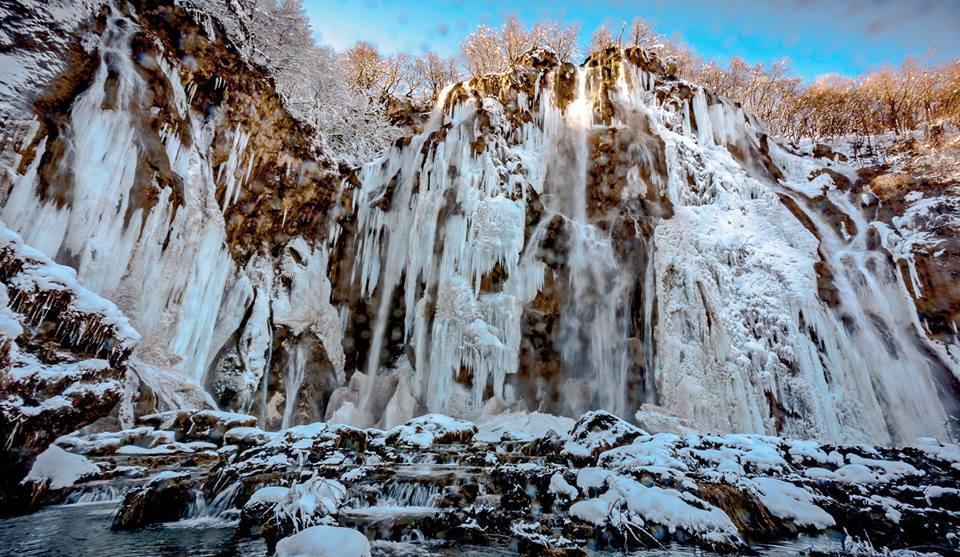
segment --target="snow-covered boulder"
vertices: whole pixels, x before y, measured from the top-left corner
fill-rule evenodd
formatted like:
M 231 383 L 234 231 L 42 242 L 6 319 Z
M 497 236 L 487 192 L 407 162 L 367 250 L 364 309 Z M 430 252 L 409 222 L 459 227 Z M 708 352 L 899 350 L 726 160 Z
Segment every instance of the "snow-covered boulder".
M 583 452 L 595 456 L 602 452 L 628 443 L 637 437 L 646 433 L 641 429 L 608 412 L 602 411 L 591 411 L 583 415 L 574 425 L 570 433 L 570 439 L 574 445 L 565 449 L 572 454 L 577 455 Z
M 279 541 L 274 557 L 370 557 L 371 551 L 369 542 L 364 535 L 353 529 L 323 525 L 310 527 Z
M 250 415 L 212 410 L 178 410 L 143 416 L 139 419 L 140 423 L 161 429 L 174 431 L 178 441 L 207 441 L 218 443 L 222 441 L 226 432 L 235 428 L 254 428 L 257 424 L 257 418 Z
M 100 473 L 100 467 L 83 456 L 70 453 L 53 444 L 39 455 L 34 462 L 30 472 L 23 482 L 31 482 L 44 485 L 51 490 L 57 490 L 72 486 L 79 480 Z
M 386 440 L 387 444 L 425 448 L 438 444 L 469 444 L 478 430 L 476 425 L 462 420 L 439 414 L 428 414 L 409 421 L 390 430 L 387 435 Z

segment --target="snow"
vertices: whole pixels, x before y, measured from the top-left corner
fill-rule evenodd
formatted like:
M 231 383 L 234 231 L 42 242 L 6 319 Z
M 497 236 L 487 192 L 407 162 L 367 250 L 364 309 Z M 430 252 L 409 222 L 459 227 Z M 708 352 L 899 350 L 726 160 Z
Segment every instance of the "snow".
M 255 427 L 246 427 L 242 426 L 232 428 L 226 431 L 224 435 L 224 443 L 240 444 L 249 443 L 263 444 L 267 442 L 275 436 L 270 432 L 266 432 L 259 428 Z
M 13 286 L 22 293 L 30 295 L 38 291 L 63 291 L 70 294 L 67 312 L 72 311 L 80 315 L 93 315 L 102 322 L 114 328 L 114 335 L 122 346 L 131 348 L 140 340 L 140 336 L 130 325 L 127 319 L 113 303 L 97 295 L 81 285 L 78 280 L 76 271 L 69 267 L 57 264 L 44 254 L 25 244 L 21 237 L 0 221 L 0 249 L 10 251 L 12 256 L 22 263 L 21 269 L 6 281 L 8 286 Z
M 611 475 L 610 471 L 604 468 L 592 467 L 587 467 L 579 469 L 576 482 L 578 487 L 586 492 L 587 490 L 599 488 L 605 485 L 607 478 Z
M 275 557 L 370 557 L 371 553 L 369 541 L 364 535 L 353 529 L 330 526 L 313 526 L 281 540 L 277 544 Z
M 146 456 L 169 455 L 183 453 L 192 453 L 215 449 L 216 445 L 201 442 L 187 443 L 174 442 L 159 445 L 152 447 L 142 447 L 135 445 L 125 445 L 116 450 L 115 454 L 119 455 L 138 456 Z
M 439 442 L 462 439 L 471 440 L 478 429 L 474 424 L 441 414 L 431 413 L 414 419 L 404 424 L 387 431 L 388 439 L 394 439 L 403 444 L 424 448 L 428 448 Z
M 570 433 L 571 441 L 585 448 L 592 453 L 602 449 L 616 446 L 634 437 L 647 434 L 644 431 L 618 417 L 603 411 L 591 411 L 583 415 L 576 423 Z M 608 420 L 610 421 L 601 428 L 591 427 L 594 422 Z
M 274 511 L 279 516 L 284 516 L 292 521 L 298 527 L 309 526 L 315 523 L 317 519 L 327 515 L 334 514 L 339 510 L 344 501 L 346 490 L 345 486 L 336 480 L 323 479 L 314 475 L 308 479 L 290 486 L 283 498 L 278 501 Z
M 792 520 L 797 526 L 824 529 L 836 525 L 834 518 L 814 503 L 814 495 L 803 488 L 787 482 L 773 478 L 753 478 L 752 482 L 759 492 L 761 503 L 776 517 Z
M 48 483 L 47 487 L 52 490 L 57 490 L 72 486 L 83 477 L 100 473 L 100 467 L 83 456 L 68 452 L 56 446 L 52 445 L 39 455 L 34 462 L 32 467 L 24 482 Z
M 597 526 L 604 526 L 609 520 L 611 509 L 610 503 L 605 500 L 598 498 L 594 498 L 576 502 L 570 507 L 569 512 L 571 516 Z
M 576 499 L 579 495 L 579 494 L 576 488 L 567 483 L 562 474 L 556 472 L 551 478 L 549 485 L 549 492 L 558 496 L 562 496 L 571 501 Z
M 680 438 L 676 435 L 668 433 L 662 433 L 652 436 L 642 436 L 634 440 L 632 444 L 612 449 L 600 454 L 597 462 L 602 466 L 620 470 L 644 468 L 686 470 L 686 465 L 680 460 L 673 456 L 676 445 Z
M 960 445 L 952 443 L 942 443 L 931 437 L 921 437 L 916 440 L 916 447 L 931 457 L 939 458 L 955 464 L 960 464 Z
M 567 435 L 575 423 L 574 419 L 538 412 L 510 412 L 477 419 L 478 432 L 474 439 L 492 443 L 499 442 L 505 435 L 508 439 L 521 441 L 530 440 L 541 437 L 551 430 L 562 436 Z
M 629 515 L 622 515 L 621 504 L 625 504 L 626 510 L 642 518 L 639 525 L 647 521 L 663 526 L 671 533 L 681 530 L 708 538 L 722 536 L 738 539 L 737 529 L 723 511 L 697 498 L 691 494 L 657 486 L 646 486 L 627 476 L 613 475 L 608 478 L 610 489 L 599 497 L 578 502 L 571 506 L 570 514 L 598 526 L 611 521 L 614 525 L 623 520 L 630 521 Z
M 279 503 L 285 499 L 289 492 L 289 488 L 278 486 L 268 486 L 259 489 L 253 494 L 247 502 L 245 506 L 249 506 L 260 503 Z

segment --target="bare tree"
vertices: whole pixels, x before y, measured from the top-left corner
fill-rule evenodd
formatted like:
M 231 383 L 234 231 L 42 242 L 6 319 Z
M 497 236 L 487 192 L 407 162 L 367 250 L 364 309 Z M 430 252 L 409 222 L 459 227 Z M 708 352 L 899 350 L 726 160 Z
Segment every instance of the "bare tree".
M 579 33 L 579 26 L 573 25 L 564 27 L 560 23 L 553 21 L 535 23 L 531 33 L 538 37 L 538 44 L 554 53 L 560 62 L 574 62 L 579 57 L 580 53 L 576 43 Z
M 350 85 L 356 90 L 369 93 L 377 88 L 386 70 L 385 63 L 377 48 L 371 44 L 360 40 L 344 52 L 343 61 Z
M 589 49 L 591 53 L 595 53 L 611 47 L 615 44 L 612 34 L 606 26 L 602 25 L 595 30 L 591 37 Z
M 478 76 L 503 70 L 508 64 L 507 56 L 500 39 L 499 33 L 488 27 L 481 25 L 467 37 L 461 45 L 461 58 L 468 72 L 474 76 Z
M 511 14 L 506 19 L 499 31 L 481 25 L 465 39 L 461 46 L 461 59 L 468 72 L 475 76 L 502 71 L 518 61 L 523 54 L 531 49 L 544 48 L 554 52 L 560 61 L 570 61 L 578 55 L 576 44 L 579 29 L 575 26 L 565 26 L 553 21 L 537 22 L 528 30 L 515 15 Z
M 649 48 L 655 47 L 661 45 L 665 38 L 664 36 L 654 31 L 654 25 L 647 22 L 641 18 L 635 17 L 631 24 L 628 38 L 630 46 L 631 45 Z
M 424 90 L 424 94 L 435 100 L 446 85 L 457 80 L 460 76 L 456 61 L 452 59 L 444 59 L 433 52 L 429 52 L 414 61 L 414 70 L 418 77 L 420 87 Z

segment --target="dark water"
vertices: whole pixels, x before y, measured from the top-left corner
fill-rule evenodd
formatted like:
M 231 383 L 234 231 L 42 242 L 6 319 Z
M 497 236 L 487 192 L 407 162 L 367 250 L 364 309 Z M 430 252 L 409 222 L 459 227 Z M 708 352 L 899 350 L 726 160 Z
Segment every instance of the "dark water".
M 184 528 L 154 527 L 132 532 L 111 531 L 109 527 L 116 507 L 115 502 L 47 507 L 33 514 L 0 521 L 0 556 L 130 556 L 223 556 L 262 557 L 267 554 L 266 544 L 260 539 L 243 539 L 236 536 L 233 528 Z
M 216 556 L 259 557 L 269 556 L 263 539 L 239 537 L 233 527 L 187 521 L 135 531 L 113 531 L 109 528 L 116 506 L 114 502 L 47 507 L 31 515 L 0 520 L 0 556 L 21 557 L 44 556 L 139 557 L 173 556 L 210 557 Z M 518 555 L 508 549 L 450 545 L 373 542 L 373 556 L 380 557 L 510 557 Z M 810 549 L 836 549 L 838 544 L 821 538 L 802 538 L 779 545 L 766 546 L 757 549 L 760 555 L 771 556 L 799 555 Z M 671 547 L 661 550 L 628 553 L 640 557 L 683 556 L 707 556 L 711 554 L 693 548 Z M 627 553 L 593 553 L 597 557 L 623 556 Z

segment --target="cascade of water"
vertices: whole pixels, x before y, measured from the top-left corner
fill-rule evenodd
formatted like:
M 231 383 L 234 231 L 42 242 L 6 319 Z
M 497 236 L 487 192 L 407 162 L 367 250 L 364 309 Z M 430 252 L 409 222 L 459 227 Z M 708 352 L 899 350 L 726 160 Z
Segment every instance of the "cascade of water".
M 646 262 L 643 280 L 643 343 L 645 376 L 644 377 L 644 402 L 656 405 L 655 358 L 654 333 L 654 310 L 656 287 L 654 256 L 654 243 L 652 235 L 647 243 L 645 256 Z
M 753 171 L 741 159 L 757 150 L 757 134 L 741 109 L 698 90 L 682 103 L 664 103 L 657 94 L 665 85 L 643 69 L 623 66 L 611 87 L 596 68 L 577 68 L 572 99 L 560 99 L 558 74 L 538 80 L 533 98 L 522 92 L 515 103 L 533 116 L 521 124 L 511 123 L 498 99 L 461 87 L 465 98 L 446 107 L 442 98 L 426 131 L 363 170 L 354 203 L 360 245 L 354 269 L 373 310 L 370 342 L 354 425 L 375 424 L 383 397 L 374 393 L 383 351 L 388 342 L 411 343 L 413 368 L 404 395 L 431 410 L 472 418 L 492 396 L 512 402 L 517 392 L 551 411 L 575 415 L 598 407 L 625 414 L 639 401 L 664 405 L 711 428 L 761 432 L 786 427 L 793 434 L 813 428 L 829 439 L 884 439 L 884 415 L 901 413 L 891 429 L 904 434 L 941 431 L 930 424 L 943 416 L 921 417 L 922 401 L 936 394 L 929 354 L 915 319 L 906 291 L 886 262 L 866 248 L 867 221 L 857 215 L 852 239 L 834 231 L 825 216 L 809 214 L 819 230 L 812 234 L 780 203 L 781 183 Z M 818 237 L 831 268 L 845 270 L 837 279 L 844 305 L 833 311 L 817 295 Z M 545 376 L 519 374 L 522 337 L 527 325 L 545 331 L 560 363 L 527 344 L 533 366 Z M 799 192 L 812 172 L 807 163 L 769 155 Z M 634 218 L 633 256 L 621 262 L 621 221 Z M 526 321 L 530 303 L 551 305 L 548 323 Z M 630 394 L 629 369 L 644 369 L 641 392 Z M 613 108 L 610 125 L 599 126 L 594 121 L 598 105 Z M 607 159 L 598 149 L 612 138 L 619 155 Z M 618 202 L 616 212 L 593 213 L 610 198 Z M 609 170 L 616 181 L 625 176 L 626 184 L 601 185 Z M 833 204 L 852 214 L 857 210 L 836 199 Z M 539 207 L 536 221 L 529 222 L 529 206 Z M 403 328 L 388 333 L 403 314 Z M 904 368 L 888 374 L 891 362 Z M 643 350 L 629 360 L 629 348 Z
M 910 295 L 900 272 L 880 253 L 868 248 L 867 243 L 871 225 L 845 192 L 829 191 L 826 197 L 853 221 L 853 235 L 845 226 L 839 232 L 815 212 L 807 213 L 821 237 L 821 252 L 832 268 L 838 270 L 834 275 L 834 283 L 840 294 L 838 298 L 841 305 L 835 312 L 853 322 L 853 326 L 837 327 L 838 334 L 846 338 L 843 347 L 844 362 L 830 362 L 835 365 L 852 365 L 867 373 L 883 405 L 887 428 L 894 441 L 909 442 L 920 436 L 934 434 L 944 437 L 948 435 L 947 416 L 944 408 L 935 402 L 940 398 L 934 381 L 939 379 L 944 386 L 950 384 L 950 372 L 946 363 L 935 357 L 910 300 Z
M 562 360 L 569 377 L 582 380 L 569 382 L 565 395 L 567 410 L 574 416 L 596 406 L 622 413 L 626 400 L 626 349 L 627 325 L 625 313 L 621 311 L 623 287 L 621 268 L 608 234 L 588 221 L 586 201 L 588 194 L 588 165 L 590 157 L 590 133 L 593 127 L 594 92 L 590 85 L 590 70 L 582 67 L 577 70 L 576 96 L 563 114 L 564 124 L 557 132 L 554 157 L 548 170 L 548 187 L 561 201 L 556 208 L 568 219 L 567 228 L 570 238 L 569 252 L 565 254 L 571 292 L 567 306 L 562 310 L 558 338 Z
M 285 395 L 282 428 L 288 428 L 295 425 L 295 415 L 300 389 L 304 381 L 307 362 L 309 355 L 308 346 L 298 341 L 289 352 L 287 364 L 284 371 L 284 387 Z

